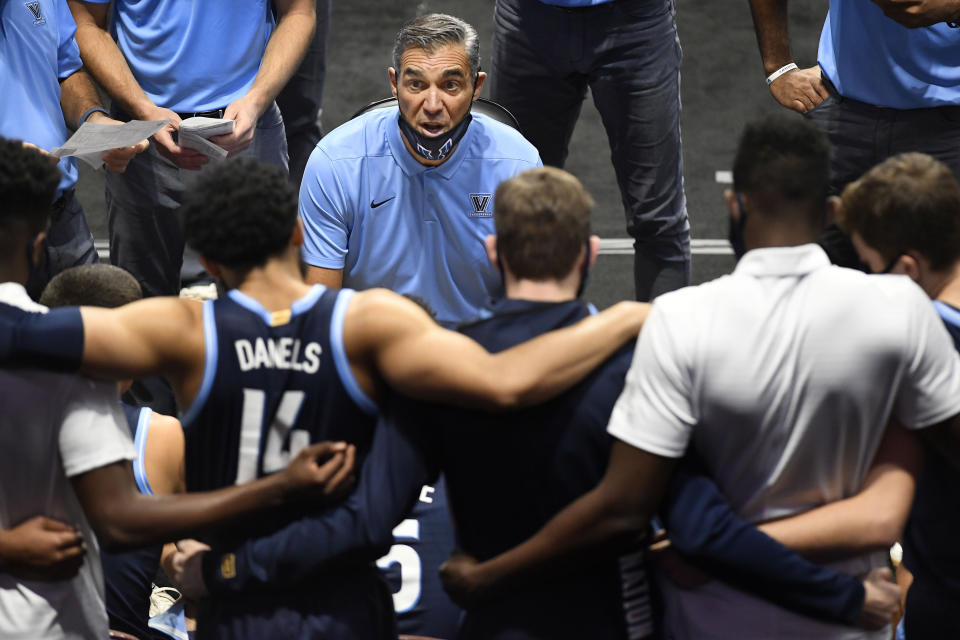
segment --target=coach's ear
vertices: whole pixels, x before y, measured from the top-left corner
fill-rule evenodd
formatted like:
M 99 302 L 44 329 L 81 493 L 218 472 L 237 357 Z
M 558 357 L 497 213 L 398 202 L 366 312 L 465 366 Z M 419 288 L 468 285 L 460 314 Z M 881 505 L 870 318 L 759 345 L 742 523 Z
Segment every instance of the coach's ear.
M 391 86 L 392 95 L 395 99 L 398 97 L 397 84 L 397 72 L 395 68 L 389 66 L 388 71 L 389 82 Z
M 473 95 L 472 100 L 475 101 L 479 98 L 485 80 L 487 76 L 486 72 L 479 71 L 476 77 L 473 90 Z
M 488 259 L 494 267 L 499 268 L 499 262 L 497 246 L 497 239 L 496 235 L 490 234 L 486 236 L 484 243 Z

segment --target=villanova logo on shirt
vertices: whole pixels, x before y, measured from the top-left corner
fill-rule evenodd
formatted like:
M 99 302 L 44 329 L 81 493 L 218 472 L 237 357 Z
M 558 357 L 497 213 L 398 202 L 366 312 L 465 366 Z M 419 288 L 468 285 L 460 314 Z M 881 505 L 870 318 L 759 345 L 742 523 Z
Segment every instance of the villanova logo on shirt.
M 492 196 L 490 193 L 475 193 L 470 195 L 470 199 L 474 210 L 470 213 L 470 217 L 492 217 L 493 213 L 489 206 Z
M 26 2 L 25 6 L 32 14 L 34 18 L 34 25 L 40 25 L 45 24 L 45 19 L 43 18 L 39 2 Z

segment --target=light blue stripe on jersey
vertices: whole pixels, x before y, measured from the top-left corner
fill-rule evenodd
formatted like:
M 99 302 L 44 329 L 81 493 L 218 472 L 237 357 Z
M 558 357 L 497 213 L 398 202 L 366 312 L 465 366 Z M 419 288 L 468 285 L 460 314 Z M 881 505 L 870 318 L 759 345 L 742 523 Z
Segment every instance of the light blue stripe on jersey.
M 949 305 L 938 300 L 934 300 L 934 305 L 938 313 L 945 322 L 956 327 L 960 327 L 960 311 Z
M 960 31 L 941 22 L 925 28 L 908 29 L 884 15 L 881 8 L 873 3 L 860 0 L 832 0 L 819 43 L 818 61 L 824 73 L 844 97 L 879 106 L 906 109 L 960 104 Z
M 256 77 L 273 27 L 273 19 L 269 0 L 198 1 L 182 0 L 114 0 L 111 31 L 135 78 L 148 97 L 157 105 L 182 112 L 202 111 L 224 107 L 246 93 Z M 105 4 L 111 0 L 88 0 Z
M 191 425 L 201 411 L 208 397 L 214 381 L 217 369 L 218 351 L 218 337 L 215 319 L 214 300 L 205 300 L 202 312 L 205 347 L 205 354 L 204 371 L 200 388 L 195 398 L 181 421 L 184 426 Z
M 83 67 L 74 37 L 76 26 L 65 0 L 39 0 L 33 9 L 21 0 L 0 1 L 0 136 L 29 142 L 47 151 L 62 145 L 67 138 L 67 129 L 60 102 L 61 90 L 59 82 Z M 62 177 L 57 189 L 57 197 L 76 183 L 78 173 L 75 157 L 61 159 L 58 164 Z
M 273 314 L 264 307 L 262 303 L 237 289 L 232 289 L 227 294 L 232 300 L 251 312 L 261 317 L 268 326 L 272 326 L 273 320 Z M 290 307 L 290 315 L 294 317 L 311 309 L 327 288 L 322 285 L 314 285 L 307 294 L 293 302 Z
M 233 301 L 253 313 L 261 317 L 261 318 L 267 326 L 272 326 L 272 316 L 270 312 L 266 310 L 264 306 L 258 301 L 237 289 L 231 289 L 227 294 Z
M 337 371 L 344 386 L 357 406 L 370 416 L 378 413 L 378 408 L 375 402 L 365 393 L 353 374 L 345 349 L 343 341 L 343 328 L 348 305 L 355 292 L 349 289 L 342 289 L 338 294 L 332 314 L 330 329 L 330 342 Z
M 301 298 L 293 302 L 290 308 L 292 318 L 293 317 L 310 310 L 313 306 L 326 290 L 326 286 L 317 284 L 313 286 L 310 292 Z
M 138 417 L 136 434 L 134 442 L 137 454 L 134 464 L 134 476 L 138 487 L 141 493 L 147 495 L 154 495 L 154 493 L 148 479 L 145 467 L 145 449 L 148 437 L 152 410 L 148 407 L 141 407 Z

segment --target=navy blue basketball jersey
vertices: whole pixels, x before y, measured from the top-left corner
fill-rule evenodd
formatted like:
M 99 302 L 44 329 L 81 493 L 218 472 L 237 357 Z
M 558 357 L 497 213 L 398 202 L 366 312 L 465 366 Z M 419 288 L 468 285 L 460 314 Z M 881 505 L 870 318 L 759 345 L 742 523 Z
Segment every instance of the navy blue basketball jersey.
M 438 575 L 440 565 L 448 559 L 455 547 L 453 530 L 448 511 L 444 477 L 440 476 L 436 482 L 422 487 L 419 498 L 408 516 L 393 529 L 394 543 L 388 553 L 376 562 L 384 571 L 391 589 L 396 613 L 398 630 L 401 634 L 437 638 L 455 638 L 462 612 L 444 591 Z
M 375 422 L 376 406 L 355 381 L 342 342 L 343 320 L 352 291 L 327 289 L 318 285 L 286 311 L 269 312 L 256 300 L 234 289 L 223 298 L 204 303 L 203 316 L 206 357 L 202 384 L 194 401 L 184 416 L 186 485 L 189 491 L 202 491 L 245 482 L 283 469 L 298 451 L 309 444 L 325 440 L 353 442 L 361 452 L 368 450 Z
M 960 630 L 960 624 L 951 613 L 960 598 L 960 555 L 957 551 L 956 534 L 960 521 L 960 494 L 953 490 L 958 478 L 956 469 L 935 447 L 924 446 L 924 462 L 917 483 L 917 487 L 909 519 L 903 535 L 904 564 L 914 575 L 914 581 L 907 593 L 905 624 L 907 637 L 956 637 Z M 960 309 L 936 300 L 934 305 L 956 345 L 960 350 Z
M 377 408 L 355 380 L 343 344 L 343 322 L 352 292 L 316 286 L 285 310 L 269 312 L 256 300 L 235 289 L 219 300 L 204 302 L 205 369 L 199 393 L 183 417 L 187 490 L 208 490 L 251 480 L 283 469 L 303 446 L 325 440 L 355 443 L 361 459 L 371 444 Z M 386 620 L 379 613 L 381 603 L 389 607 L 389 594 L 377 569 L 360 566 L 345 575 L 323 574 L 301 589 L 252 594 L 233 594 L 228 598 L 209 598 L 201 609 L 198 637 L 310 637 L 320 629 L 343 636 L 368 633 L 345 630 L 340 624 L 394 627 L 392 612 L 388 610 Z M 302 515 L 302 509 L 291 508 L 258 518 L 250 518 L 211 539 L 214 544 L 233 545 L 245 539 L 273 531 Z M 350 610 L 343 610 L 344 600 L 356 603 Z
M 159 569 L 162 546 L 158 545 L 122 553 L 100 552 L 105 584 L 105 602 L 111 629 L 122 631 L 143 639 L 168 637 L 148 628 L 149 607 L 153 581 Z M 134 476 L 141 493 L 152 495 L 144 466 L 144 452 L 152 411 L 148 408 L 137 407 L 121 403 L 137 452 L 137 458 L 133 461 Z
M 495 416 L 481 412 L 449 409 L 431 415 L 428 431 L 446 478 L 449 503 L 460 548 L 484 561 L 525 541 L 568 504 L 594 487 L 604 474 L 612 441 L 605 428 L 631 362 L 633 343 L 624 346 L 594 373 L 568 392 L 540 406 Z M 647 638 L 653 630 L 644 550 L 639 546 L 634 552 L 555 579 L 486 602 L 466 612 L 459 638 L 594 638 L 598 639 Z M 498 352 L 546 332 L 575 323 L 590 312 L 581 302 L 545 303 L 504 299 L 493 306 L 493 317 L 460 329 L 492 352 Z

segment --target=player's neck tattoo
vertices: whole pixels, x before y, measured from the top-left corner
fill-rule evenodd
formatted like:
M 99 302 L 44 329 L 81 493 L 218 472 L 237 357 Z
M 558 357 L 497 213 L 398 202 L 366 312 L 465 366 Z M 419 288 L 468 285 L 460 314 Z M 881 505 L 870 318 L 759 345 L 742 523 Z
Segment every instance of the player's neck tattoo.
M 409 146 L 416 154 L 429 161 L 439 161 L 445 159 L 466 133 L 467 128 L 472 120 L 472 115 L 468 112 L 462 120 L 448 132 L 436 137 L 429 137 L 421 134 L 400 115 L 398 121 L 401 132 L 407 141 Z

